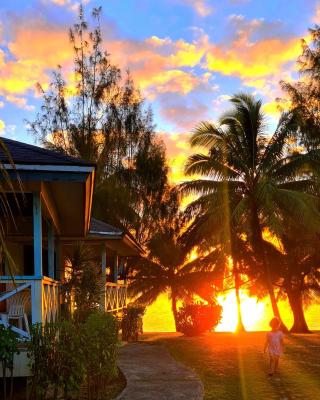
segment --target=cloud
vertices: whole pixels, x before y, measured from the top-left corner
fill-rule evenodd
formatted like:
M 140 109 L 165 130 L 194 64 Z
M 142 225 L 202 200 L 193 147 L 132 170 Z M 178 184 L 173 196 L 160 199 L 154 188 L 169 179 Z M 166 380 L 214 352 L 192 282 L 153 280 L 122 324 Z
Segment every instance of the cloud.
M 246 20 L 244 16 L 233 14 L 228 17 L 229 24 L 233 29 L 229 42 L 222 44 L 212 44 L 206 56 L 206 65 L 209 70 L 230 76 L 234 76 L 251 83 L 252 87 L 254 82 L 259 86 L 263 85 L 262 79 L 280 73 L 290 63 L 294 63 L 301 52 L 301 45 L 300 38 L 296 37 L 289 37 L 285 31 L 281 33 L 282 25 L 279 21 L 271 22 L 267 22 L 263 19 Z
M 201 17 L 205 17 L 209 15 L 213 12 L 213 8 L 209 3 L 207 0 L 179 0 L 180 3 L 186 4 L 194 9 L 197 14 Z
M 13 36 L 6 45 L 5 51 L 0 52 L 0 94 L 9 100 L 21 106 L 26 106 L 26 102 L 17 96 L 25 95 L 30 89 L 34 89 L 37 82 L 44 83 L 48 82 L 50 78 L 50 71 L 56 67 L 58 63 L 65 64 L 69 62 L 72 58 L 72 50 L 66 34 L 65 29 L 62 29 L 43 20 L 37 20 L 25 22 L 20 20 L 14 20 L 11 24 L 17 23 L 14 28 L 13 32 Z
M 29 105 L 27 99 L 23 97 L 20 97 L 8 94 L 5 98 L 7 101 L 14 104 L 19 108 L 29 111 L 33 111 L 35 107 L 33 105 Z
M 169 179 L 171 183 L 176 184 L 183 182 L 186 178 L 183 172 L 184 170 L 184 166 L 189 155 L 191 155 L 193 151 L 190 149 L 189 142 L 190 134 L 183 132 L 174 131 L 176 132 L 159 132 L 158 134 L 163 140 L 166 146 L 167 154 L 168 159 L 170 167 L 169 172 Z
M 320 2 L 317 2 L 316 5 L 315 9 L 315 13 L 312 17 L 311 21 L 316 24 L 319 24 L 320 22 Z
M 5 128 L 5 124 L 4 121 L 0 119 L 0 134 L 3 134 Z
M 209 114 L 209 108 L 201 96 L 196 97 L 194 96 L 184 97 L 170 94 L 166 94 L 159 97 L 158 100 L 160 107 L 159 113 L 166 121 L 174 126 L 176 130 L 187 132 L 190 132 L 196 124 L 203 120 L 208 118 Z
M 41 1 L 45 4 L 51 3 L 55 5 L 68 8 L 71 11 L 78 12 L 80 4 L 85 5 L 89 3 L 91 1 L 89 0 L 43 0 Z

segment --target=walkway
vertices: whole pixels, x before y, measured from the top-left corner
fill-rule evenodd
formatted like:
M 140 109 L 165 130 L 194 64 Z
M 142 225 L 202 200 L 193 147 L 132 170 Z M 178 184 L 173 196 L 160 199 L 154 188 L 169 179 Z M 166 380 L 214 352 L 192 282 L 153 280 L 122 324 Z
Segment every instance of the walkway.
M 126 388 L 117 398 L 117 400 L 203 400 L 203 386 L 192 370 L 178 363 L 172 358 L 167 350 L 162 345 L 144 342 L 126 344 L 120 351 L 118 364 L 126 378 L 127 382 Z

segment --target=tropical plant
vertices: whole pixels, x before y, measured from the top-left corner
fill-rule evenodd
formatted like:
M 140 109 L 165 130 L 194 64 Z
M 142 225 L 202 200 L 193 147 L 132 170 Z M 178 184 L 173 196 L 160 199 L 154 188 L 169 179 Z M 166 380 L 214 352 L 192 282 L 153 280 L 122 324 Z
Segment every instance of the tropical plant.
M 295 225 L 293 226 L 287 226 L 286 233 L 282 238 L 283 248 L 284 252 L 279 261 L 282 265 L 283 274 L 282 287 L 288 298 L 289 303 L 292 310 L 294 320 L 290 331 L 296 333 L 310 333 L 304 314 L 304 307 L 310 305 L 310 303 L 319 302 L 320 288 L 320 276 L 319 271 L 320 261 L 320 257 L 317 250 L 318 242 L 318 235 L 312 235 L 307 230 L 300 226 Z
M 66 264 L 67 266 L 65 275 L 62 281 L 61 290 L 64 297 L 64 305 L 67 316 L 82 322 L 90 315 L 90 313 L 97 310 L 100 300 L 101 293 L 103 289 L 101 286 L 101 273 L 100 266 L 93 249 L 83 242 L 78 242 L 69 248 L 66 254 Z
M 237 94 L 230 99 L 233 107 L 220 118 L 218 126 L 204 121 L 196 128 L 190 142 L 192 147 L 200 147 L 206 151 L 189 156 L 186 166 L 186 175 L 198 174 L 203 178 L 183 183 L 182 189 L 185 194 L 192 194 L 198 196 L 187 208 L 186 212 L 193 218 L 193 229 L 197 230 L 199 237 L 209 235 L 209 239 L 225 242 L 230 240 L 230 228 L 242 236 L 246 237 L 256 258 L 260 279 L 264 282 L 268 291 L 275 316 L 280 317 L 273 285 L 279 277 L 278 272 L 268 260 L 269 247 L 263 238 L 263 232 L 266 227 L 274 235 L 280 237 L 284 231 L 284 220 L 299 222 L 315 232 L 319 231 L 320 216 L 319 211 L 319 199 L 316 189 L 316 174 L 310 175 L 309 171 L 319 172 L 318 163 L 320 153 L 316 150 L 306 153 L 298 153 L 290 140 L 293 134 L 294 120 L 292 116 L 283 114 L 273 135 L 268 137 L 261 101 L 248 94 Z
M 133 275 L 130 278 L 129 292 L 136 304 L 140 304 L 146 306 L 154 303 L 160 294 L 168 292 L 171 299 L 171 305 L 175 323 L 177 322 L 178 301 L 190 302 L 196 294 L 206 300 L 212 301 L 214 293 L 214 280 L 220 277 L 223 267 L 223 263 L 219 257 L 219 253 L 214 251 L 205 257 L 200 257 L 195 260 L 190 260 L 190 252 L 182 243 L 178 241 L 179 234 L 184 226 L 184 217 L 179 213 L 175 218 L 162 227 L 158 232 L 156 232 L 148 243 L 149 254 L 145 257 L 141 257 L 137 262 Z
M 6 374 L 8 369 L 10 372 L 10 400 L 14 399 L 13 398 L 13 379 L 14 359 L 14 355 L 19 353 L 18 344 L 18 340 L 16 335 L 9 327 L 5 327 L 2 325 L 0 325 L 0 358 L 2 369 L 3 394 L 3 399 L 6 400 L 7 398 L 7 378 Z
M 219 323 L 221 319 L 222 315 L 222 307 L 217 304 L 211 304 L 191 303 L 189 304 L 185 304 L 181 307 L 179 309 L 177 313 L 177 331 L 182 333 L 188 336 L 197 336 L 209 331 L 213 330 Z
M 122 338 L 123 341 L 138 341 L 139 335 L 143 333 L 143 316 L 145 312 L 145 307 L 137 306 L 129 306 L 124 310 L 122 320 L 121 319 Z
M 87 319 L 84 328 L 83 343 L 82 343 L 84 355 L 86 374 L 86 383 L 88 396 L 88 400 L 104 400 L 106 389 L 111 381 L 117 376 L 118 372 L 116 361 L 117 361 L 118 327 L 118 322 L 114 316 L 107 313 L 97 312 L 91 314 Z

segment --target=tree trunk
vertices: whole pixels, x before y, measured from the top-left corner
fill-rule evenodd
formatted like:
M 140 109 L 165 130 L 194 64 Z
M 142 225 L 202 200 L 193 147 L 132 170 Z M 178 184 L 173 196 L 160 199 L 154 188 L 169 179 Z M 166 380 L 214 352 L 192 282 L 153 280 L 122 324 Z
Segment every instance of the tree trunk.
M 270 266 L 267 257 L 264 242 L 262 235 L 262 230 L 260 224 L 258 213 L 258 210 L 255 204 L 253 202 L 251 209 L 252 217 L 251 221 L 252 225 L 253 239 L 253 247 L 255 251 L 260 257 L 263 266 L 263 270 L 266 277 L 266 287 L 268 291 L 273 312 L 274 316 L 278 318 L 280 322 L 280 327 L 283 332 L 288 332 L 288 329 L 283 322 L 281 318 L 280 313 L 277 302 L 274 292 L 273 284 L 271 276 Z
M 292 310 L 294 319 L 293 326 L 291 327 L 290 332 L 297 333 L 311 333 L 306 322 L 303 308 L 302 295 L 300 291 L 298 290 L 287 290 L 287 293 L 290 306 Z
M 177 332 L 177 298 L 175 294 L 173 292 L 171 297 L 172 297 L 171 301 L 172 311 L 174 319 L 176 332 Z
M 240 289 L 240 281 L 238 272 L 235 270 L 234 270 L 235 290 L 237 305 L 237 322 L 236 333 L 240 333 L 245 332 L 245 328 L 243 324 L 242 317 L 241 308 Z

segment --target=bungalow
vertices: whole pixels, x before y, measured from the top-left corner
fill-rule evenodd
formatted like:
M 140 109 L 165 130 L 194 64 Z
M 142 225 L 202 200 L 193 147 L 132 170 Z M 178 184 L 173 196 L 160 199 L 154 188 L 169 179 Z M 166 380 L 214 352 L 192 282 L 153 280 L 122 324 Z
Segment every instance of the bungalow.
M 105 311 L 116 312 L 126 306 L 126 281 L 125 272 L 126 258 L 130 256 L 140 254 L 142 250 L 131 235 L 123 230 L 111 226 L 91 217 L 92 200 L 95 174 L 95 165 L 91 163 L 35 146 L 3 138 L 4 143 L 11 155 L 14 165 L 9 162 L 7 155 L 4 151 L 0 151 L 0 161 L 13 182 L 13 188 L 2 179 L 3 190 L 10 205 L 13 218 L 4 218 L 4 211 L 1 218 L 5 236 L 5 242 L 13 262 L 7 257 L 0 264 L 0 323 L 8 325 L 23 338 L 29 338 L 29 323 L 44 323 L 56 321 L 59 313 L 61 298 L 59 291 L 59 285 L 64 273 L 66 248 L 76 241 L 84 240 L 96 249 L 97 258 L 101 261 L 102 283 L 105 289 L 101 295 L 100 308 Z M 11 320 L 17 319 L 17 323 L 12 324 Z

